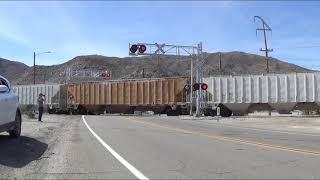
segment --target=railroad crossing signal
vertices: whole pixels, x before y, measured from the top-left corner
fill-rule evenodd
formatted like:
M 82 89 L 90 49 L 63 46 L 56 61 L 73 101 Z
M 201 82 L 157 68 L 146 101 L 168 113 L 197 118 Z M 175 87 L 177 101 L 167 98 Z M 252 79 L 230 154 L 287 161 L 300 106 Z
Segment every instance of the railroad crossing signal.
M 100 75 L 104 78 L 108 77 L 106 78 L 108 78 L 112 76 L 112 72 L 110 71 L 106 71 L 104 72 Z
M 193 84 L 193 59 L 196 59 L 196 83 L 198 83 L 198 89 L 206 90 L 208 86 L 207 85 L 203 85 L 202 80 L 203 73 L 201 67 L 203 63 L 202 42 L 201 44 L 201 42 L 195 46 L 173 45 L 153 43 L 141 43 L 129 44 L 129 55 L 137 56 L 140 55 L 151 55 L 149 56 L 158 55 L 163 55 L 182 56 L 186 56 L 191 57 L 191 74 L 191 85 Z M 197 91 L 196 96 L 196 115 L 198 118 L 201 114 L 201 109 L 200 105 L 202 100 L 202 91 Z M 191 116 L 193 114 L 192 110 L 193 102 L 193 93 L 190 93 L 190 112 Z M 185 88 L 185 90 L 189 90 L 186 87 Z
M 133 55 L 142 55 L 146 52 L 147 48 L 146 45 L 142 44 L 134 44 L 132 45 L 131 45 L 129 49 L 130 53 L 128 54 Z
M 135 56 L 142 55 L 166 55 L 183 56 L 187 56 L 196 55 L 197 53 L 197 49 L 200 47 L 194 46 L 186 46 L 174 45 L 170 45 L 163 43 L 135 43 L 133 44 L 129 44 L 129 55 Z
M 193 85 L 193 91 L 196 91 L 200 89 L 200 86 L 202 90 L 207 90 L 208 86 L 206 83 L 196 83 L 194 84 Z

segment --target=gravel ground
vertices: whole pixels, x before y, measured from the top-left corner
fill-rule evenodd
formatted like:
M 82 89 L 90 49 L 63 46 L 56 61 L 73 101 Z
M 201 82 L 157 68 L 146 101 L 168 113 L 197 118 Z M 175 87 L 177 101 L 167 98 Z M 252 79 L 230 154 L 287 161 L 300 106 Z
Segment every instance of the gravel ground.
M 7 133 L 0 133 L 0 179 L 15 178 L 23 179 L 27 177 L 32 179 L 34 178 L 38 178 L 42 179 L 45 176 L 38 176 L 34 173 L 44 171 L 48 169 L 46 161 L 56 155 L 53 149 L 55 148 L 55 143 L 59 141 L 65 137 L 58 136 L 62 133 L 61 132 L 68 127 L 69 122 L 64 118 L 60 118 L 61 116 L 54 115 L 50 115 L 45 114 L 43 118 L 43 122 L 38 122 L 37 119 L 31 119 L 26 116 L 23 116 L 22 128 L 22 132 L 21 137 L 17 139 L 10 139 Z

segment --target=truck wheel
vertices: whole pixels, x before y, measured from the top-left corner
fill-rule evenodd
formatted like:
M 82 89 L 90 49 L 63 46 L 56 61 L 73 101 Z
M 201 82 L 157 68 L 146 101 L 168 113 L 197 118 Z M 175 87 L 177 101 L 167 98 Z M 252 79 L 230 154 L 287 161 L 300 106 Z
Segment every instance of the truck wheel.
M 10 137 L 15 138 L 16 138 L 20 137 L 21 133 L 21 115 L 19 111 L 16 112 L 15 122 L 14 129 L 9 131 L 9 133 Z

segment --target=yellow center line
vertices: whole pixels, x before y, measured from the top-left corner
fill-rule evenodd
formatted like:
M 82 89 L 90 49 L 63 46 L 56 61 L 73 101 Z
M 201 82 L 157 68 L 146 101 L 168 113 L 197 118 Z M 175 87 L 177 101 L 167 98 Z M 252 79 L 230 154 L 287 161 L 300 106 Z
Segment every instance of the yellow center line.
M 293 152 L 307 155 L 318 156 L 320 155 L 320 151 L 317 151 L 305 149 L 301 149 L 292 147 L 276 145 L 264 143 L 256 141 L 248 140 L 240 138 L 229 137 L 225 136 L 218 135 L 214 135 L 199 131 L 189 130 L 175 127 L 166 125 L 161 125 L 157 123 L 142 121 L 144 120 L 139 120 L 133 119 L 129 117 L 128 120 L 148 125 L 156 127 L 158 127 L 171 130 L 178 132 L 191 134 L 201 136 L 207 137 L 211 139 L 213 139 L 231 142 L 237 143 L 250 145 L 259 147 L 264 148 L 278 150 L 290 152 Z

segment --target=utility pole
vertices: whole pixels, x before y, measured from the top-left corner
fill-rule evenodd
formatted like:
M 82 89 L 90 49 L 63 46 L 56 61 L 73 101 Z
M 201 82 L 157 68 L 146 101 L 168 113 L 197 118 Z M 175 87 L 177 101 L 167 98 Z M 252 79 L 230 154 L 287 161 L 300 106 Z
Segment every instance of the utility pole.
M 221 53 L 219 53 L 219 73 L 221 76 L 221 70 L 222 66 L 221 61 Z
M 44 70 L 44 85 L 46 82 L 46 72 Z
M 33 57 L 33 80 L 35 85 L 36 83 L 36 76 L 35 69 L 36 71 L 35 66 L 35 61 L 36 55 L 38 55 L 47 53 L 51 53 L 51 51 L 47 51 L 47 52 L 38 53 L 36 54 L 36 52 L 34 52 Z
M 269 73 L 269 59 L 268 52 L 272 52 L 274 50 L 272 49 L 268 49 L 267 38 L 266 31 L 272 31 L 272 30 L 266 22 L 259 16 L 254 16 L 254 23 L 256 18 L 260 19 L 262 23 L 262 28 L 257 28 L 256 30 L 256 34 L 257 36 L 257 31 L 263 31 L 264 37 L 264 41 L 265 49 L 260 48 L 260 51 L 264 51 L 265 52 L 266 60 L 266 72 Z
M 265 24 L 263 24 L 263 27 L 264 31 L 263 29 L 264 36 L 265 50 L 266 60 L 267 58 L 266 65 L 267 63 L 266 67 L 267 65 L 266 70 L 268 74 L 269 72 L 269 61 L 268 52 L 269 50 L 268 49 L 267 40 L 265 28 Z M 263 51 L 262 48 L 261 51 Z
M 145 76 L 144 67 L 142 70 L 142 77 L 145 78 Z
M 34 84 L 36 84 L 35 79 L 36 79 L 35 74 L 35 58 L 36 54 L 34 51 L 33 61 L 34 59 L 33 64 L 33 78 Z

